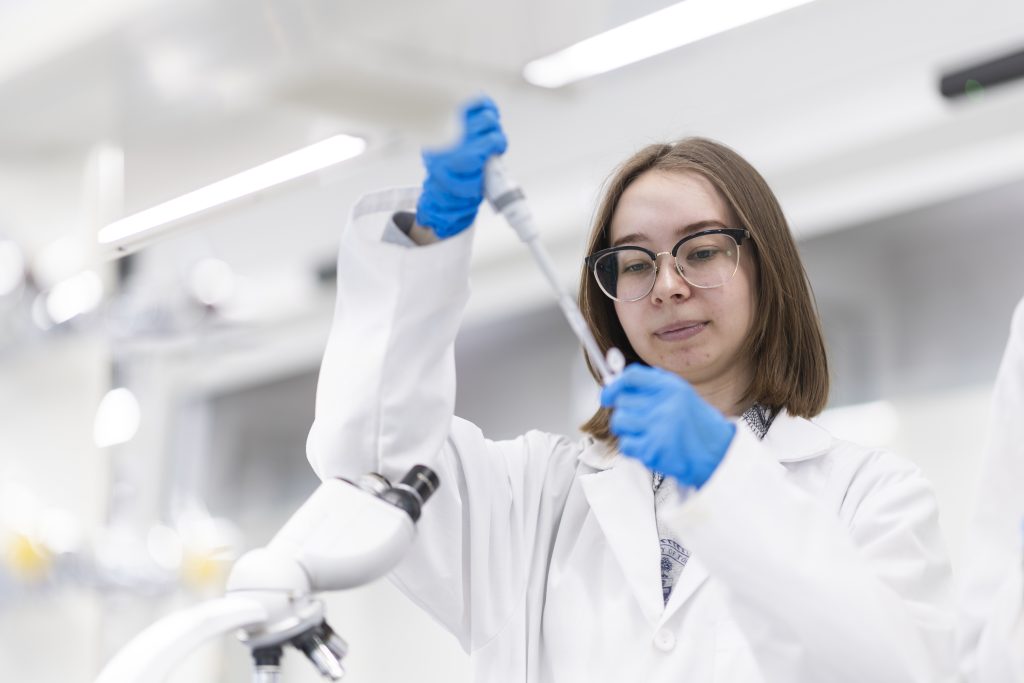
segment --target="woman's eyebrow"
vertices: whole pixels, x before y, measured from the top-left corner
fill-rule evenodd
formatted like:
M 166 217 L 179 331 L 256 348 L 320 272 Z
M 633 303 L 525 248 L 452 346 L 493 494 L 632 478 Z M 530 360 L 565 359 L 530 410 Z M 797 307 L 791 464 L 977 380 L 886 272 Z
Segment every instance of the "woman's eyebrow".
M 616 240 L 610 246 L 615 247 L 622 245 L 622 244 L 649 241 L 649 238 L 643 233 L 631 233 L 631 234 L 623 236 Z
M 712 219 L 700 221 L 686 225 L 677 231 L 678 236 L 704 229 L 717 228 L 726 228 L 725 224 L 718 220 Z M 650 238 L 644 233 L 640 232 L 636 232 L 620 237 L 611 244 L 612 248 L 623 244 L 650 241 Z

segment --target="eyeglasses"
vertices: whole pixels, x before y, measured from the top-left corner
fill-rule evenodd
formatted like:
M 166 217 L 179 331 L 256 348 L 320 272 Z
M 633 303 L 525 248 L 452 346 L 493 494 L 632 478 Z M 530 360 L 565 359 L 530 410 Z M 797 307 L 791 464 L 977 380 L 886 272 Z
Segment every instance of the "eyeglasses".
M 611 299 L 623 302 L 637 301 L 644 298 L 653 290 L 658 274 L 658 258 L 664 254 L 672 254 L 677 272 L 691 285 L 700 288 L 720 287 L 730 281 L 737 271 L 740 257 L 740 244 L 751 236 L 746 229 L 725 228 L 701 231 L 687 236 L 677 242 L 670 252 L 656 253 L 640 246 L 620 246 L 601 250 L 587 257 L 585 261 L 601 289 Z

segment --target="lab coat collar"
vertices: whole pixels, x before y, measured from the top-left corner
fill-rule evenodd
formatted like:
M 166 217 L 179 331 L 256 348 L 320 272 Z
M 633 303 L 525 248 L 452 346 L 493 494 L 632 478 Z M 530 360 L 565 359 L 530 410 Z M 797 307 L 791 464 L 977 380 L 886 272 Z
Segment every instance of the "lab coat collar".
M 616 466 L 625 459 L 610 442 L 606 442 L 598 441 L 592 438 L 588 438 L 587 442 L 579 456 L 579 461 L 588 467 L 600 471 L 606 470 Z
M 825 429 L 804 418 L 791 415 L 784 409 L 773 421 L 762 443 L 776 458 L 781 463 L 803 461 L 822 455 L 830 448 L 833 438 Z
M 623 458 L 612 466 L 582 476 L 579 480 L 590 508 L 607 540 L 610 548 L 621 568 L 627 584 L 643 614 L 653 628 L 661 615 L 663 608 L 660 573 L 660 547 L 654 515 L 654 501 L 650 472 L 637 460 Z
M 762 443 L 780 463 L 801 461 L 822 455 L 831 445 L 833 438 L 826 430 L 807 419 L 793 416 L 783 409 L 774 419 Z M 611 444 L 591 439 L 580 454 L 579 459 L 583 464 L 595 470 L 603 471 L 617 466 L 625 459 Z M 738 418 L 736 422 L 739 429 L 750 429 L 742 419 Z
M 668 606 L 664 604 L 661 587 L 660 564 L 660 546 L 654 511 L 654 497 L 651 474 L 639 461 L 622 456 L 608 446 L 593 446 L 580 457 L 597 470 L 580 476 L 580 482 L 589 505 L 608 542 L 609 547 L 623 571 L 628 586 L 642 613 L 652 627 L 660 627 L 693 596 L 708 577 L 708 572 L 697 556 L 691 556 L 673 589 Z

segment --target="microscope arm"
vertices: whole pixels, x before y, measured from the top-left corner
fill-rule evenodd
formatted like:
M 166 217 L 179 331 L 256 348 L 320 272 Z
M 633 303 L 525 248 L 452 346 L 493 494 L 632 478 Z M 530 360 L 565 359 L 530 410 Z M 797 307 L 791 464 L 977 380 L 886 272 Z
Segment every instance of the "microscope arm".
M 216 599 L 168 616 L 144 631 L 110 661 L 97 679 L 95 683 L 122 683 L 164 680 L 173 668 L 193 650 L 219 635 L 265 622 L 267 618 L 266 607 L 258 601 L 233 596 Z
M 325 622 L 323 606 L 314 593 L 350 588 L 371 582 L 393 569 L 415 538 L 415 525 L 424 503 L 439 485 L 436 475 L 426 467 L 416 466 L 395 487 L 378 475 L 366 475 L 358 485 L 339 479 L 325 480 L 266 546 L 246 553 L 235 563 L 227 582 L 227 596 L 171 615 L 144 630 L 108 663 L 95 683 L 154 683 L 163 680 L 177 662 L 203 642 L 240 628 L 239 636 L 261 660 L 264 654 L 273 659 L 283 646 L 290 643 L 304 652 L 325 677 L 338 681 L 343 673 L 341 662 L 347 647 Z
M 281 528 L 263 551 L 255 551 L 240 558 L 233 569 L 227 585 L 228 592 L 286 589 L 297 592 L 322 592 L 345 589 L 365 584 L 383 575 L 396 564 L 415 538 L 415 520 L 407 511 L 344 480 L 331 479 L 324 482 Z M 289 577 L 279 563 L 298 562 L 305 576 Z M 277 563 L 268 559 L 269 553 L 278 557 Z

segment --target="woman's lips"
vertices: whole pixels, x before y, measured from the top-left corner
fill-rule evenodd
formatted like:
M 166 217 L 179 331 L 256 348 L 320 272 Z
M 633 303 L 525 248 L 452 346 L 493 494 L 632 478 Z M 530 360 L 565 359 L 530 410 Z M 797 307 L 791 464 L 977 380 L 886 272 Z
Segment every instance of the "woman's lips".
M 709 322 L 695 322 L 691 323 L 682 323 L 666 327 L 659 330 L 654 333 L 657 338 L 664 341 L 677 341 L 691 338 L 704 330 L 707 326 Z

